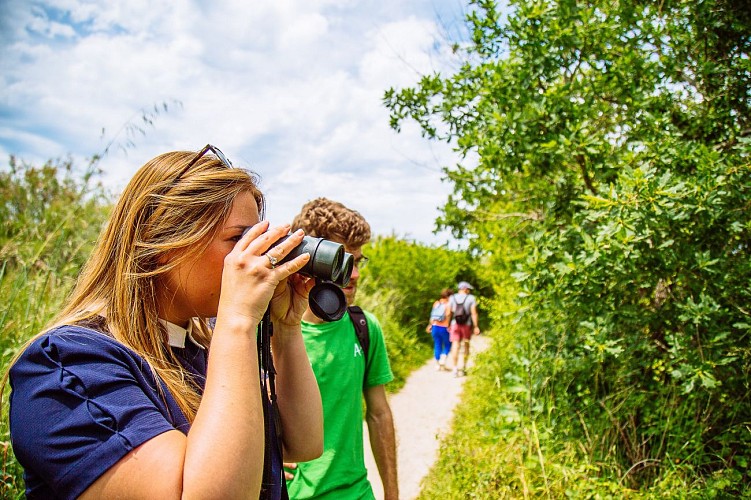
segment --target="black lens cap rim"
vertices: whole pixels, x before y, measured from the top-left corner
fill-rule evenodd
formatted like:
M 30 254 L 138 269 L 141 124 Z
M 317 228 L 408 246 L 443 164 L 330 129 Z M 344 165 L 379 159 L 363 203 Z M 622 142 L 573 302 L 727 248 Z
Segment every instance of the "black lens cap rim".
M 347 308 L 346 298 L 341 288 L 333 282 L 325 281 L 318 281 L 311 290 L 308 299 L 310 308 L 316 316 L 325 321 L 329 322 L 336 321 L 342 318 Z M 333 293 L 338 304 L 336 310 L 330 312 L 325 310 L 317 298 L 322 294 Z

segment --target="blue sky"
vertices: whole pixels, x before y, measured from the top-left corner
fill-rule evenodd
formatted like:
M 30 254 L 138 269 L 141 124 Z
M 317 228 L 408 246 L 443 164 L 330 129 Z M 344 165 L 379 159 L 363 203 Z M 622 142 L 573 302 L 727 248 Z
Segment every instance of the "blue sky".
M 198 150 L 209 142 L 219 147 L 234 163 L 259 172 L 268 202 L 268 218 L 274 223 L 289 222 L 305 201 L 323 195 L 362 211 L 377 235 L 395 235 L 429 244 L 441 244 L 451 239 L 447 234 L 432 235 L 435 220 L 452 187 L 441 180 L 441 167 L 459 161 L 449 144 L 429 142 L 408 122 L 399 135 L 388 127 L 388 113 L 381 101 L 385 89 L 415 85 L 421 75 L 437 71 L 448 73 L 455 67 L 446 39 L 460 37 L 465 0 L 265 0 L 261 1 L 119 0 L 0 0 L 0 169 L 11 154 L 30 162 L 71 156 L 79 165 L 114 143 L 102 162 L 105 183 L 117 193 L 140 165 L 157 154 L 172 150 Z M 143 125 L 144 134 L 129 134 L 127 124 L 139 125 L 141 114 L 165 103 L 169 107 L 153 117 L 153 125 Z M 135 147 L 122 148 L 131 139 Z

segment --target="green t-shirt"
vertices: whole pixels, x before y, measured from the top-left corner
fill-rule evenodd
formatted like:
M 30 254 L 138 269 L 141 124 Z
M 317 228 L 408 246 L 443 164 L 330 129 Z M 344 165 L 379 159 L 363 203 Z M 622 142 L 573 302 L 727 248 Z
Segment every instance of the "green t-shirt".
M 324 450 L 322 456 L 312 461 L 299 463 L 293 480 L 287 482 L 290 499 L 374 499 L 364 462 L 362 389 L 365 366 L 363 354 L 348 312 L 341 319 L 335 322 L 317 324 L 302 322 L 302 331 L 306 349 L 322 396 L 324 423 Z M 372 314 L 365 312 L 370 338 L 368 361 L 369 366 L 367 387 L 385 384 L 393 379 L 381 328 L 376 318 Z

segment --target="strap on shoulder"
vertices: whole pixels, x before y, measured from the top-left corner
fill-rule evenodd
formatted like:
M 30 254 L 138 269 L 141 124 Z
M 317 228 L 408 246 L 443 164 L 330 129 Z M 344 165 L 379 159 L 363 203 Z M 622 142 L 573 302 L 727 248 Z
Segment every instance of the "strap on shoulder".
M 349 316 L 353 324 L 358 341 L 363 351 L 365 363 L 365 379 L 367 379 L 368 358 L 370 341 L 367 321 L 363 310 L 358 306 L 353 305 L 348 307 Z

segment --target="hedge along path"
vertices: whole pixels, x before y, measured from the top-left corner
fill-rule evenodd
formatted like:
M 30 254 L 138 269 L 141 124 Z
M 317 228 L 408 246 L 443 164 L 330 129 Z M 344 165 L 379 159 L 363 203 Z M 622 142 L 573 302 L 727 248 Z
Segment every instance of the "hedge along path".
M 400 499 L 405 500 L 414 499 L 419 493 L 421 480 L 426 476 L 437 457 L 440 443 L 443 438 L 450 430 L 454 409 L 460 400 L 464 381 L 472 375 L 475 355 L 489 347 L 491 340 L 485 335 L 472 337 L 467 376 L 455 378 L 450 371 L 435 371 L 435 361 L 432 356 L 422 367 L 414 371 L 408 378 L 403 388 L 397 393 L 390 396 L 389 400 L 395 423 L 397 442 L 397 462 Z M 367 426 L 364 422 L 365 463 L 376 499 L 383 500 L 383 490 L 375 461 L 370 446 Z

